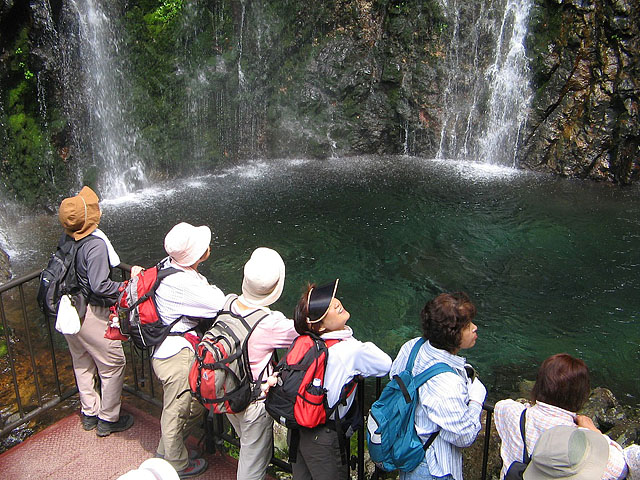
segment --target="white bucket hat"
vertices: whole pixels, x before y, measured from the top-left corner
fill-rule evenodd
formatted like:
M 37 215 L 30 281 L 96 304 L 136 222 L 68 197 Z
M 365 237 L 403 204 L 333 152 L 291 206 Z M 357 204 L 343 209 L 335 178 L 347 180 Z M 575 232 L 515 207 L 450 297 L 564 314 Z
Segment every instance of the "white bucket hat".
M 160 458 L 151 458 L 144 461 L 137 470 L 132 470 L 119 477 L 118 480 L 179 480 L 179 476 L 173 466 L 165 460 Z
M 183 222 L 174 226 L 165 236 L 164 245 L 166 253 L 172 258 L 173 262 L 180 266 L 187 267 L 192 266 L 203 256 L 210 244 L 211 238 L 211 232 L 208 226 L 202 226 L 196 227 L 187 223 Z
M 282 294 L 285 277 L 285 265 L 280 255 L 275 250 L 264 247 L 259 247 L 253 252 L 249 260 L 244 267 L 244 276 L 242 286 L 242 294 L 239 298 L 240 302 L 249 307 L 266 307 L 276 302 Z
M 601 433 L 586 429 L 565 425 L 561 425 L 546 430 L 539 438 L 532 453 L 531 462 L 525 471 L 523 476 L 524 480 L 546 480 L 556 478 L 561 478 L 567 480 L 591 480 L 601 478 L 607 464 L 609 453 L 609 445 L 607 440 Z

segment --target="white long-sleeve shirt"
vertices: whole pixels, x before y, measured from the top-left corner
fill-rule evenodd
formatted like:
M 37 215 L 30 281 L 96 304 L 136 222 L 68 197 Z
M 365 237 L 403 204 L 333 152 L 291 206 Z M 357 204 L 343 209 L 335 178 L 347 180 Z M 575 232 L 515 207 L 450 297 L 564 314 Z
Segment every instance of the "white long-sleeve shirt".
M 481 427 L 480 417 L 483 406 L 476 402 L 469 402 L 468 387 L 468 378 L 464 368 L 465 358 L 455 355 L 434 347 L 427 341 L 422 345 L 415 361 L 412 373 L 417 375 L 436 363 L 442 362 L 453 368 L 456 373 L 446 372 L 433 377 L 419 388 L 420 403 L 416 409 L 415 419 L 416 431 L 425 443 L 433 433 L 440 429 L 439 435 L 425 453 L 425 460 L 432 475 L 438 477 L 450 474 L 457 480 L 463 480 L 462 465 L 462 448 L 470 445 L 474 442 Z M 405 343 L 401 348 L 391 368 L 390 375 L 392 377 L 404 370 L 412 348 L 419 338 L 419 336 Z
M 155 299 L 158 312 L 163 322 L 168 325 L 183 315 L 198 318 L 213 318 L 224 305 L 226 297 L 218 287 L 209 284 L 206 278 L 193 269 L 182 267 L 170 261 L 170 266 L 180 271 L 164 278 L 156 290 Z M 174 355 L 184 348 L 194 349 L 189 342 L 182 335 L 170 335 L 154 350 L 153 358 L 164 359 Z M 198 322 L 183 318 L 172 327 L 171 332 L 185 332 L 196 326 Z
M 392 361 L 389 356 L 372 342 L 361 342 L 354 338 L 352 329 L 345 325 L 345 329 L 326 333 L 322 335 L 323 340 L 336 339 L 342 340 L 329 348 L 324 386 L 327 390 L 327 402 L 330 407 L 338 402 L 343 386 L 352 380 L 355 376 L 360 375 L 365 377 L 386 375 L 389 371 Z M 350 395 L 346 406 L 339 406 L 338 411 L 341 418 L 345 415 L 353 402 L 355 395 Z

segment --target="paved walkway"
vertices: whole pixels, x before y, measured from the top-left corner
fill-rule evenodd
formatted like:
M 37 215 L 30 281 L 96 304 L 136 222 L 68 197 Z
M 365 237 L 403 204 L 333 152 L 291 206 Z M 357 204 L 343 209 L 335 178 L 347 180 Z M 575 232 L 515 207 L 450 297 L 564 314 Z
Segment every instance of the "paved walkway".
M 112 434 L 102 438 L 96 436 L 95 431 L 84 431 L 81 425 L 79 414 L 75 413 L 54 424 L 0 455 L 0 477 L 4 480 L 44 479 L 67 480 L 106 480 L 115 479 L 132 469 L 136 469 L 145 460 L 154 456 L 160 435 L 159 419 L 128 404 L 123 404 L 123 410 L 133 414 L 135 419 L 134 425 L 127 431 Z M 206 472 L 195 478 L 199 480 L 236 480 L 236 461 L 226 455 L 214 454 L 204 454 L 210 466 Z

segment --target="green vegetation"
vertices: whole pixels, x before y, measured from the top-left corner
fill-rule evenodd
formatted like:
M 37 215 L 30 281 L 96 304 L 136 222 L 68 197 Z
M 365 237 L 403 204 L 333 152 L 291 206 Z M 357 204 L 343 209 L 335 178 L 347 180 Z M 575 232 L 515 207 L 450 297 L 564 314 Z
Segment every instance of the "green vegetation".
M 1 98 L 2 104 L 0 111 L 0 125 L 3 129 L 0 145 L 1 158 L 0 169 L 4 188 L 8 191 L 14 193 L 18 199 L 29 205 L 46 203 L 53 194 L 57 177 L 66 178 L 66 167 L 53 151 L 48 131 L 42 122 L 49 122 L 54 127 L 61 124 L 55 120 L 55 109 L 46 118 L 42 118 L 38 102 L 35 76 L 29 66 L 29 46 L 28 31 L 25 26 L 18 36 L 10 57 L 7 63 L 8 67 L 2 78 L 2 84 L 6 86 L 5 95 Z

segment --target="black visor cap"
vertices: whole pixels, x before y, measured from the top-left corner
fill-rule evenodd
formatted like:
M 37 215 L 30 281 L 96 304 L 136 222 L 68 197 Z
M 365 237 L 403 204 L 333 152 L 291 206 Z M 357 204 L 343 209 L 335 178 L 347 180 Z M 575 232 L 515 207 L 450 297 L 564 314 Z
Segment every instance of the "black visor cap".
M 308 322 L 316 322 L 323 318 L 327 312 L 335 295 L 339 279 L 336 279 L 334 282 L 318 287 L 313 288 L 309 297 L 309 311 Z

